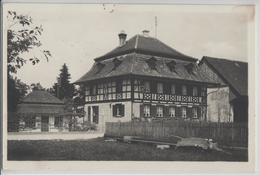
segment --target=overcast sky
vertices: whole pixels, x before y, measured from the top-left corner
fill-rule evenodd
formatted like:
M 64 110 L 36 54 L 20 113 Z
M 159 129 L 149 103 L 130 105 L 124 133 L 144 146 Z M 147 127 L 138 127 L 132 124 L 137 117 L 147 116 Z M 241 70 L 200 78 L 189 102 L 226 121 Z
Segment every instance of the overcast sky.
M 52 55 L 48 63 L 43 59 L 38 65 L 34 66 L 27 64 L 18 71 L 17 75 L 20 79 L 28 84 L 40 82 L 46 88 L 51 87 L 56 80 L 61 66 L 65 63 L 67 64 L 72 77 L 71 82 L 74 82 L 89 70 L 94 62 L 93 59 L 104 54 L 109 51 L 118 46 L 118 33 L 123 29 L 127 34 L 127 40 L 136 34 L 141 34 L 141 31 L 145 29 L 150 30 L 150 36 L 155 37 L 155 16 L 157 16 L 157 38 L 168 45 L 185 54 L 201 59 L 202 56 L 208 56 L 245 61 L 249 60 L 248 37 L 248 26 L 254 22 L 254 11 L 252 7 L 248 6 L 206 6 L 197 5 L 193 6 L 183 5 L 120 5 L 86 5 L 80 4 L 76 5 L 66 4 L 68 5 L 28 4 L 9 4 L 4 7 L 5 12 L 8 10 L 13 10 L 20 14 L 28 15 L 32 17 L 35 25 L 42 25 L 44 30 L 40 39 L 43 45 L 43 48 L 51 51 Z M 37 54 L 34 51 L 29 54 Z

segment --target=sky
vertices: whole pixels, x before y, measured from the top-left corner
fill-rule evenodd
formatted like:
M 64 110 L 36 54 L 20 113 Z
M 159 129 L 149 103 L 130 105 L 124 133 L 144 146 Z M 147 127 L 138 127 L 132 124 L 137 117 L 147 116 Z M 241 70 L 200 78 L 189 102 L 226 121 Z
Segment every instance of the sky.
M 43 87 L 48 88 L 52 86 L 57 80 L 59 71 L 65 62 L 68 66 L 71 77 L 71 82 L 74 82 L 86 73 L 90 69 L 94 62 L 94 58 L 98 57 L 117 47 L 119 43 L 118 34 L 121 30 L 125 31 L 128 39 L 137 34 L 141 34 L 144 29 L 149 30 L 151 37 L 155 37 L 155 15 L 157 18 L 157 38 L 166 44 L 179 51 L 187 55 L 200 59 L 204 56 L 216 57 L 244 61 L 248 61 L 251 57 L 250 53 L 253 40 L 251 40 L 252 25 L 254 25 L 254 10 L 252 6 L 210 5 L 146 5 L 90 4 L 5 4 L 4 9 L 4 14 L 9 10 L 15 11 L 19 14 L 32 16 L 34 25 L 42 25 L 44 31 L 40 39 L 42 43 L 42 48 L 50 51 L 52 55 L 48 62 L 43 58 L 39 64 L 33 66 L 28 63 L 18 71 L 17 76 L 24 82 L 28 84 L 36 83 L 40 82 Z M 32 50 L 28 55 L 37 55 L 37 50 Z M 9 24 L 6 19 L 4 24 Z

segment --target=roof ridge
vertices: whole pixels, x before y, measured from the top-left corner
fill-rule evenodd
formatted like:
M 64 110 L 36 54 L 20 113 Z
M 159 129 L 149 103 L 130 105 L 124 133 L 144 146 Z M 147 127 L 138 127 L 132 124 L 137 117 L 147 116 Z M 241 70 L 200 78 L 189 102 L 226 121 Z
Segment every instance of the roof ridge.
M 233 62 L 237 62 L 244 63 L 248 64 L 249 63 L 245 61 L 235 60 L 231 59 L 233 60 L 225 58 L 213 57 L 207 56 L 203 56 L 202 60 L 203 58 L 207 59 L 207 58 L 211 59 L 220 60 Z

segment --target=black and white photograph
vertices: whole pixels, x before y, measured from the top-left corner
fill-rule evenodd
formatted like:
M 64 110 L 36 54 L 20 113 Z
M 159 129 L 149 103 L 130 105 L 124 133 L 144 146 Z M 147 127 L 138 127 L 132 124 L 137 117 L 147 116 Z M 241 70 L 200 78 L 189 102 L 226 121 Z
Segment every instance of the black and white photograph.
M 152 169 L 165 163 L 171 169 L 182 166 L 187 169 L 194 163 L 216 163 L 220 166 L 205 167 L 221 171 L 226 168 L 244 171 L 254 169 L 254 85 L 254 42 L 255 9 L 254 5 L 209 5 L 153 4 L 89 4 L 3 3 L 3 52 L 5 56 L 3 61 L 4 99 L 4 137 L 4 169 L 33 169 L 41 167 L 48 169 L 58 163 L 65 168 L 68 162 L 76 163 L 84 169 L 93 162 L 101 167 L 105 164 L 117 162 L 119 167 L 121 163 L 137 164 L 146 163 L 143 167 Z

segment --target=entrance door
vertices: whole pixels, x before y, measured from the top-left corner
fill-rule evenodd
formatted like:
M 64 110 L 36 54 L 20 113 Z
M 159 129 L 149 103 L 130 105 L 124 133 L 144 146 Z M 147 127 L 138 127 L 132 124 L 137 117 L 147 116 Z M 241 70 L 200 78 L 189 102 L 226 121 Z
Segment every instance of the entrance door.
M 99 123 L 99 107 L 98 106 L 94 106 L 92 107 L 93 111 L 93 122 L 97 124 Z
M 49 116 L 42 116 L 41 119 L 41 131 L 44 132 L 48 132 L 49 130 Z

